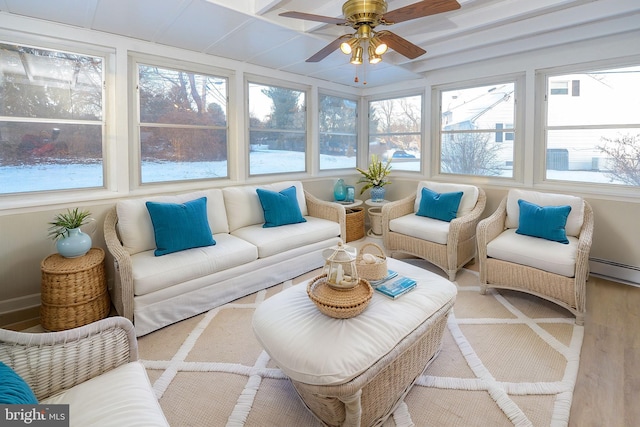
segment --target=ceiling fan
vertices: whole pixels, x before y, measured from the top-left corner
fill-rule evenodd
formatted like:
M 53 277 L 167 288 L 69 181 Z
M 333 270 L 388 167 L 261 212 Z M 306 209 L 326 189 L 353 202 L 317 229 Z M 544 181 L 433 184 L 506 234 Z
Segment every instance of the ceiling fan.
M 455 0 L 425 0 L 415 3 L 387 12 L 387 2 L 383 0 L 347 0 L 343 5 L 342 9 L 344 18 L 336 18 L 292 11 L 281 13 L 280 16 L 301 19 L 345 26 L 349 26 L 357 31 L 353 34 L 347 34 L 339 37 L 309 58 L 305 62 L 319 62 L 339 47 L 346 54 L 351 54 L 351 63 L 357 65 L 362 63 L 364 49 L 367 49 L 370 64 L 380 62 L 383 54 L 390 48 L 410 59 L 414 59 L 424 54 L 425 50 L 392 32 L 385 30 L 377 32 L 373 30 L 379 25 L 386 26 L 405 21 L 455 10 L 462 6 Z

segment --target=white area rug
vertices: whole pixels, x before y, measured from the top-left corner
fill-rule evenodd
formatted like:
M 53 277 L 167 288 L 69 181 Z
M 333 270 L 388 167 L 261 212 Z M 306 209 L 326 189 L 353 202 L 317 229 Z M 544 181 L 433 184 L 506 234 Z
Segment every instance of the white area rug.
M 456 281 L 459 293 L 445 333 L 442 352 L 421 377 L 385 426 L 567 426 L 578 368 L 584 330 L 566 310 L 539 298 L 516 292 L 502 291 L 479 295 L 477 272 L 462 270 Z M 313 274 L 306 275 L 139 338 L 140 353 L 162 407 L 171 425 L 176 427 L 197 426 L 318 426 L 322 425 L 303 405 L 287 378 L 273 363 L 254 338 L 251 327 L 251 317 L 255 308 L 265 299 L 287 287 L 305 283 Z M 412 260 L 412 263 L 431 269 L 427 263 Z

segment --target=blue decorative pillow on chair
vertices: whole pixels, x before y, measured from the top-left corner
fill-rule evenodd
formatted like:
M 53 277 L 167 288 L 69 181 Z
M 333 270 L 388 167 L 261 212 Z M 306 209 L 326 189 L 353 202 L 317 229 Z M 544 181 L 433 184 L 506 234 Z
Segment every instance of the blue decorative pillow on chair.
M 146 201 L 146 206 L 151 218 L 154 230 L 156 244 L 155 257 L 187 249 L 216 245 L 208 222 L 206 206 L 206 197 L 197 199 L 180 204 L 154 202 Z
M 518 202 L 519 208 L 519 224 L 516 233 L 519 234 L 542 238 L 553 241 L 568 244 L 565 227 L 571 208 L 569 205 L 555 206 L 548 206 L 542 207 L 519 198 Z
M 258 188 L 256 190 L 262 206 L 265 220 L 263 228 L 277 227 L 282 225 L 306 222 L 306 220 L 302 215 L 297 199 L 296 190 L 295 185 L 278 192 Z
M 422 216 L 449 222 L 456 218 L 458 209 L 463 195 L 463 191 L 446 193 L 438 193 L 424 187 L 421 192 L 421 198 L 419 208 L 415 215 Z
M 38 404 L 37 398 L 29 386 L 13 369 L 1 362 L 0 363 L 0 404 Z

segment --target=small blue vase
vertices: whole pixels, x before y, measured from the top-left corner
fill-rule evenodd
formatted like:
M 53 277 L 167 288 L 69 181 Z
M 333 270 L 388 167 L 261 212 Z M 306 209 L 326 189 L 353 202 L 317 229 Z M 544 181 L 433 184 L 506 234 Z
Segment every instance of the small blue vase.
M 377 186 L 373 186 L 370 191 L 370 195 L 372 202 L 380 202 L 384 201 L 385 194 L 386 190 L 384 187 Z
M 60 255 L 66 258 L 76 258 L 84 255 L 91 249 L 92 243 L 91 237 L 87 234 L 82 232 L 79 228 L 67 229 L 67 236 L 59 239 L 57 242 L 56 247 Z
M 344 182 L 343 179 L 338 179 L 338 180 L 334 186 L 334 199 L 337 201 L 344 201 L 347 195 L 346 191 L 346 187 Z

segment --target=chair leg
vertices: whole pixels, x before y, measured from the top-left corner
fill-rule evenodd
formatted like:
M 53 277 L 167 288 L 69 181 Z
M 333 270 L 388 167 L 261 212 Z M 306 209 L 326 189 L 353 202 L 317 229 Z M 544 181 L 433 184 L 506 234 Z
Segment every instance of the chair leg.
M 457 270 L 448 270 L 448 273 L 449 281 L 454 282 L 457 274 Z
M 575 324 L 578 326 L 583 326 L 584 324 L 584 317 L 585 317 L 584 313 L 578 313 L 580 314 L 576 314 L 576 319 Z
M 480 287 L 480 293 L 481 295 L 485 295 L 487 291 L 488 286 L 485 284 L 481 284 Z

